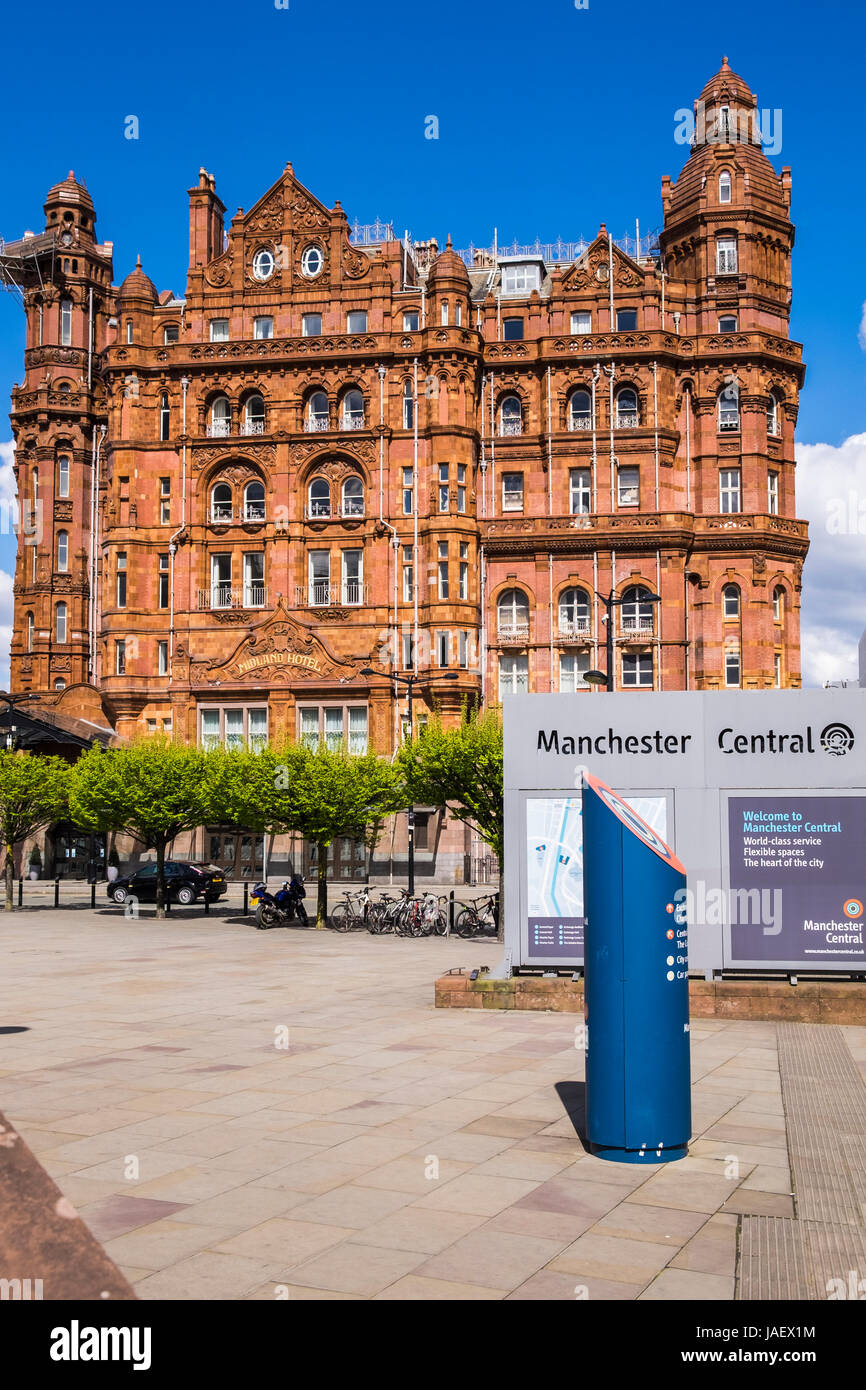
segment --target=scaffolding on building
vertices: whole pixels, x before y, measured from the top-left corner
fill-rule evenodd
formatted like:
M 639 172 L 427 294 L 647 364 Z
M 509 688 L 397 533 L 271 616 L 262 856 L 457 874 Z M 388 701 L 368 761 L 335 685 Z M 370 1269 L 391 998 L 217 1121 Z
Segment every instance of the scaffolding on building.
M 0 284 L 8 292 L 15 294 L 23 306 L 25 290 L 31 288 L 45 289 L 53 280 L 56 268 L 57 244 L 56 230 L 38 234 L 28 234 L 16 241 L 8 242 L 0 238 Z M 50 258 L 50 265 L 46 265 L 46 258 Z

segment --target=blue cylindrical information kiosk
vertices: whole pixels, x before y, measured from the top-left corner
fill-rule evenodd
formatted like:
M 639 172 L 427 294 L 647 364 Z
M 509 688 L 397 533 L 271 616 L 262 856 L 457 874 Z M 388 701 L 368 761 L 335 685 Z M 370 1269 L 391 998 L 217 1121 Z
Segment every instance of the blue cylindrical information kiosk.
M 655 1164 L 685 1157 L 691 1130 L 687 942 L 684 901 L 687 873 L 672 851 L 626 802 L 596 777 L 584 775 L 583 800 L 585 936 L 585 993 L 588 1033 L 586 1064 L 587 1134 L 593 1154 L 611 1161 Z

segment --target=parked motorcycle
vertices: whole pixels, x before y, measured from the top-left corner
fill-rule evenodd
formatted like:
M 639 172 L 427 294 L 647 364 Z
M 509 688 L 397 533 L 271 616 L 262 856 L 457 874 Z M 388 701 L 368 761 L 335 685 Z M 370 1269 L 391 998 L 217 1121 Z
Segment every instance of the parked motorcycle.
M 289 881 L 284 881 L 281 888 L 274 895 L 267 891 L 267 884 L 261 883 L 254 885 L 249 902 L 256 912 L 256 927 L 263 930 L 281 926 L 287 926 L 296 918 L 305 928 L 308 924 L 308 916 L 302 900 L 305 895 L 304 881 L 298 874 Z

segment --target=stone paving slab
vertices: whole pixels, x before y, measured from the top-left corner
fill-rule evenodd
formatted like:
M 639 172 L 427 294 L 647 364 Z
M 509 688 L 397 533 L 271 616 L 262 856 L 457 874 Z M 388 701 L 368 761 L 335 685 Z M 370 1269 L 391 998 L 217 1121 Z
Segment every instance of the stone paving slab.
M 523 1300 L 732 1298 L 738 1222 L 752 1239 L 793 1213 L 776 1025 L 748 1019 L 695 1019 L 692 1026 L 694 1140 L 689 1159 L 659 1169 L 607 1163 L 587 1154 L 581 1137 L 584 1054 L 575 1045 L 574 1018 L 544 1011 L 436 1010 L 430 984 L 452 966 L 494 965 L 500 954 L 496 943 L 382 938 L 314 932 L 257 932 L 239 918 L 191 916 L 131 921 L 107 909 L 72 913 L 30 912 L 4 920 L 4 970 L 0 998 L 4 1019 L 29 1031 L 0 1037 L 0 1103 L 143 1299 Z M 855 1071 L 866 1064 L 866 1029 L 850 1025 L 842 1031 Z M 860 1173 L 855 1132 L 845 1161 Z

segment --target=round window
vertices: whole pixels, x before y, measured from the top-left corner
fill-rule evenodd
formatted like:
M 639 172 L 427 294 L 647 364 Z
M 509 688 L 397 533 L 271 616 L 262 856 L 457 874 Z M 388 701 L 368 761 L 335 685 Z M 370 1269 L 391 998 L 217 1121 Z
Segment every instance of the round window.
M 263 281 L 269 278 L 273 274 L 275 264 L 274 257 L 271 251 L 263 248 L 257 251 L 253 258 L 253 273 L 256 279 Z
M 314 278 L 320 273 L 323 267 L 324 261 L 323 253 L 319 247 L 315 245 L 310 245 L 304 250 L 301 263 L 303 274 L 309 278 Z

